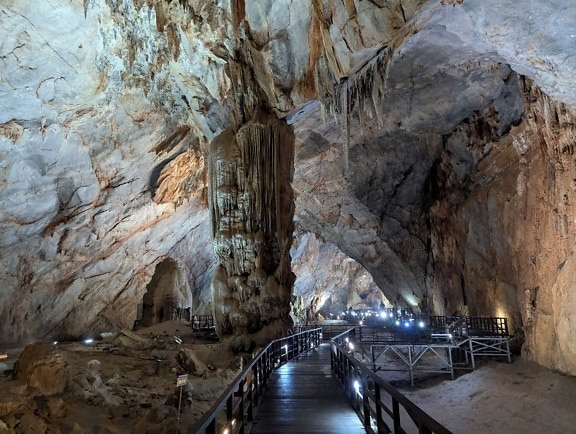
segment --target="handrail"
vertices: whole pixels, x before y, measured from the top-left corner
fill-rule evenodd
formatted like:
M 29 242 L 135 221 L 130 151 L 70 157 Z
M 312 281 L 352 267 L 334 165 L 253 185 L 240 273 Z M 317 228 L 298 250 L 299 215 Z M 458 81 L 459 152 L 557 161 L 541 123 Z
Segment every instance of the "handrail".
M 214 316 L 212 315 L 193 315 L 191 319 L 191 322 L 192 328 L 196 330 L 208 328 L 214 328 Z
M 355 327 L 350 329 L 333 338 L 331 342 L 331 363 L 332 369 L 336 376 L 344 386 L 349 399 L 356 404 L 355 409 L 368 433 L 388 433 L 403 434 L 407 432 L 402 428 L 399 405 L 401 405 L 417 427 L 420 433 L 425 434 L 433 433 L 442 434 L 452 434 L 449 430 L 439 423 L 401 393 L 358 360 L 354 358 L 353 354 L 348 354 L 345 344 L 348 337 L 348 342 L 352 342 L 351 338 L 355 335 Z M 388 408 L 381 398 L 382 390 L 392 397 L 392 409 Z M 393 432 L 384 420 L 383 410 L 391 417 L 393 424 Z M 372 427 L 370 418 L 376 418 L 376 432 Z M 362 408 L 358 403 L 359 395 L 362 400 Z
M 322 328 L 315 328 L 274 340 L 258 353 L 254 359 L 248 364 L 199 421 L 194 424 L 188 432 L 196 434 L 216 434 L 218 422 L 216 418 L 220 416 L 226 420 L 220 422 L 223 433 L 248 432 L 247 426 L 252 422 L 255 408 L 257 406 L 272 372 L 281 365 L 297 357 L 302 353 L 310 350 L 320 345 L 322 338 Z M 226 414 L 222 415 L 225 408 Z

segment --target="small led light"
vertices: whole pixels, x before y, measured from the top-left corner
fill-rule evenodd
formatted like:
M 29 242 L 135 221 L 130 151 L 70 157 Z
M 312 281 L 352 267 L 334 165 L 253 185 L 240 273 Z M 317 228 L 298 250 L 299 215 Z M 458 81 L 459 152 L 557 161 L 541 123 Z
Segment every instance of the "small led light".
M 57 345 L 58 343 L 58 341 L 53 341 L 53 345 Z
M 453 337 L 453 336 L 454 335 L 450 334 L 448 335 L 451 340 Z
M 386 319 L 387 317 L 387 313 L 385 312 L 381 312 L 380 316 L 382 317 L 380 318 Z
M 348 345 L 350 350 L 354 350 L 354 346 L 353 343 L 350 342 Z
M 364 322 L 361 320 L 360 322 L 359 320 L 359 325 L 362 326 Z
M 90 344 L 94 342 L 95 341 L 91 338 L 87 338 L 89 339 L 85 339 L 84 342 L 86 344 Z
M 410 327 L 410 323 L 409 322 L 405 322 L 404 325 L 406 327 Z
M 360 385 L 358 381 L 356 379 L 354 382 L 354 387 L 357 393 L 358 393 L 360 389 Z
M 422 321 L 419 322 L 419 327 L 422 328 L 424 328 L 425 327 L 425 323 Z
M 398 320 L 396 320 L 395 323 L 395 325 L 399 326 L 400 325 L 400 321 Z
M 347 336 L 345 339 L 346 342 L 349 342 L 349 338 Z

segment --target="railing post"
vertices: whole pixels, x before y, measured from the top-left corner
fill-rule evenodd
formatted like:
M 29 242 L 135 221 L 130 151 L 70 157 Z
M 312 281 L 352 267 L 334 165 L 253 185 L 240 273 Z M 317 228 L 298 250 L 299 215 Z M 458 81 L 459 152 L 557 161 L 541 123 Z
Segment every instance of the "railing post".
M 394 433 L 397 434 L 401 434 L 402 432 L 400 417 L 399 403 L 398 402 L 394 397 L 392 397 L 393 417 L 394 429 Z
M 241 423 L 240 430 L 240 434 L 244 434 L 245 433 L 245 429 L 246 421 L 244 407 L 244 391 L 245 379 L 242 379 L 239 384 L 238 393 L 240 402 L 239 403 L 239 418 Z
M 369 398 L 368 383 L 367 378 L 363 378 L 362 381 L 361 385 L 362 383 L 363 394 L 362 392 L 363 406 L 364 420 L 363 422 L 365 427 L 368 428 L 370 427 L 370 411 Z
M 254 393 L 253 398 L 255 401 L 255 405 L 258 405 L 258 403 L 260 396 L 260 387 L 261 375 L 260 371 L 261 367 L 261 359 L 259 359 L 256 363 L 253 370 L 253 375 Z
M 334 347 L 332 341 L 330 344 L 330 354 L 331 372 L 334 373 L 335 373 L 334 364 Z
M 214 417 L 208 426 L 205 432 L 205 434 L 216 434 L 216 422 L 215 417 Z
M 381 391 L 379 383 L 375 383 L 375 400 L 376 420 L 377 430 L 378 434 L 383 434 L 385 433 L 383 425 L 382 413 L 381 402 Z
M 254 399 L 254 395 L 253 380 L 252 378 L 252 382 L 248 384 L 247 385 L 248 391 L 247 389 L 248 405 L 248 421 L 251 422 L 254 420 L 254 405 L 255 407 Z
M 233 397 L 231 394 L 230 396 L 227 400 L 226 407 L 226 416 L 227 422 L 230 422 L 233 418 Z

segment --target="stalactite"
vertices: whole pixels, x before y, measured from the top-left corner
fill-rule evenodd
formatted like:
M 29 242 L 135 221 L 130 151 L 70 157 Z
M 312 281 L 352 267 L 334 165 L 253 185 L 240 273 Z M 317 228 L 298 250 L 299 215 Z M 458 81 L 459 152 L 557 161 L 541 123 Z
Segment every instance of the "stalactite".
M 394 52 L 394 44 L 385 47 L 357 73 L 334 87 L 333 78 L 325 56 L 321 56 L 317 63 L 316 77 L 322 109 L 323 117 L 327 113 L 334 113 L 344 133 L 343 150 L 344 165 L 345 175 L 349 170 L 349 153 L 351 117 L 357 118 L 362 131 L 366 125 L 366 116 L 371 119 L 376 118 L 378 127 L 382 128 L 384 124 L 385 96 L 390 66 Z

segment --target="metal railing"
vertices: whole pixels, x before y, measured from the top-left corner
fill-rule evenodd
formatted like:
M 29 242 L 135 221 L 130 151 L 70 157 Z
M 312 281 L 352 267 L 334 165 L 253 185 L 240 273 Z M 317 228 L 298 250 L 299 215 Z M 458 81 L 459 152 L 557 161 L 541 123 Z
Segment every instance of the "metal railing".
M 406 434 L 408 424 L 413 423 L 420 434 L 452 434 L 449 430 L 439 423 L 388 383 L 382 379 L 368 367 L 354 357 L 354 353 L 347 351 L 355 336 L 355 329 L 351 328 L 345 332 L 333 338 L 331 342 L 331 369 L 344 387 L 347 397 L 352 403 L 367 432 L 382 434 L 386 433 Z
M 320 345 L 322 340 L 322 328 L 316 328 L 272 341 L 267 347 L 260 351 L 254 359 L 244 368 L 242 372 L 197 423 L 186 432 L 195 434 L 238 433 L 248 433 L 253 420 L 256 408 L 259 404 L 271 375 L 274 370 L 283 364 Z
M 193 315 L 191 321 L 192 328 L 195 330 L 199 330 L 204 329 L 213 328 L 215 327 L 214 320 L 214 316 L 212 315 Z

